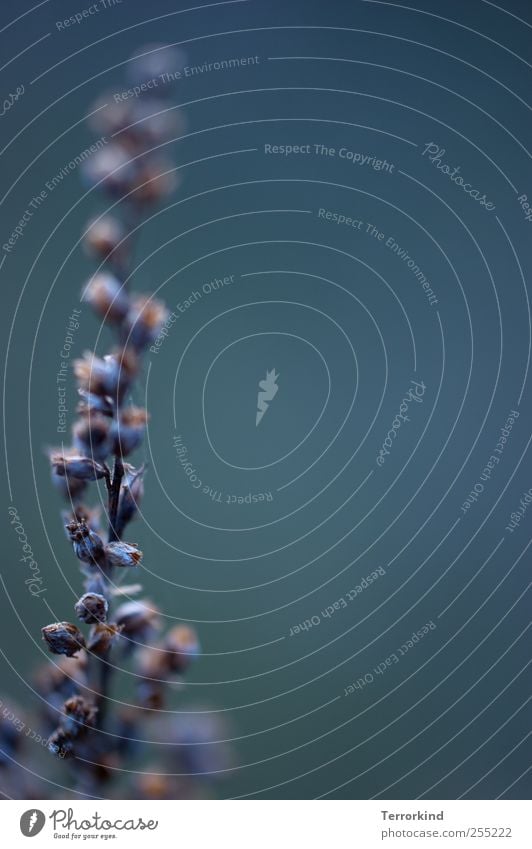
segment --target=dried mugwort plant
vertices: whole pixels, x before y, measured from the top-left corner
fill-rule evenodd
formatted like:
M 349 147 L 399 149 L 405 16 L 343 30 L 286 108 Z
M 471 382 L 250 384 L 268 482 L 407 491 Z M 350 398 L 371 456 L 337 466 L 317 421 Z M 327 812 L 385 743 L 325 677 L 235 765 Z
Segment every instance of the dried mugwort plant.
M 134 295 L 127 289 L 133 254 L 133 231 L 138 231 L 147 209 L 173 192 L 176 183 L 174 166 L 157 150 L 178 133 L 182 124 L 181 116 L 164 101 L 171 88 L 160 81 L 176 69 L 180 56 L 171 48 L 151 44 L 130 60 L 128 72 L 133 85 L 124 101 L 107 96 L 90 120 L 93 129 L 113 139 L 84 163 L 84 176 L 90 185 L 103 190 L 113 200 L 112 209 L 90 222 L 84 236 L 84 248 L 101 263 L 83 289 L 82 298 L 115 333 L 115 347 L 103 358 L 89 351 L 73 364 L 80 400 L 70 448 L 50 452 L 52 478 L 70 507 L 62 513 L 65 531 L 84 578 L 84 590 L 67 620 L 46 624 L 41 634 L 55 661 L 39 674 L 38 684 L 47 706 L 48 720 L 57 724 L 49 739 L 50 751 L 75 763 L 77 786 L 87 793 L 98 793 L 133 748 L 143 721 L 162 707 L 169 684 L 180 679 L 199 652 L 198 637 L 188 625 L 178 625 L 163 634 L 158 608 L 148 600 L 131 599 L 142 588 L 136 583 L 144 555 L 129 535 L 129 525 L 137 514 L 143 494 L 145 467 L 134 468 L 129 459 L 142 442 L 149 412 L 130 403 L 131 391 L 139 374 L 143 354 L 153 342 L 168 317 L 163 303 L 148 295 Z M 119 710 L 110 696 L 115 668 L 125 661 L 132 664 L 136 682 L 135 706 Z M 180 784 L 170 791 L 155 780 L 138 781 L 138 795 L 190 795 Z M 97 494 L 104 493 L 104 509 L 87 505 L 86 494 L 98 481 Z M 133 573 L 135 585 L 119 586 L 123 573 Z M 179 733 L 172 732 L 173 745 L 179 745 Z M 159 84 L 147 86 L 146 81 L 159 78 Z

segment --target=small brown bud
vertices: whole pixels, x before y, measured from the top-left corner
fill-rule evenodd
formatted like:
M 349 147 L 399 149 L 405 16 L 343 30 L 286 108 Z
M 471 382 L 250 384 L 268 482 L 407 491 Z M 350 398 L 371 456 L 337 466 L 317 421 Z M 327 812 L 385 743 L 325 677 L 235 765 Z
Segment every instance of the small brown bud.
M 161 158 L 157 161 L 152 160 L 141 165 L 136 176 L 132 198 L 139 204 L 147 204 L 156 203 L 173 192 L 179 184 L 179 178 L 171 161 Z
M 138 684 L 137 689 L 138 697 L 138 706 L 146 710 L 160 711 L 164 705 L 164 691 L 163 686 L 160 682 L 147 679 L 143 680 L 141 679 Z
M 121 541 L 109 543 L 105 547 L 105 555 L 110 566 L 125 567 L 133 567 L 138 565 L 143 555 L 136 544 L 132 544 Z
M 190 627 L 184 624 L 176 626 L 169 631 L 166 635 L 163 642 L 164 654 L 168 669 L 173 672 L 178 673 L 184 672 L 190 664 L 200 653 L 200 646 L 196 632 Z
M 124 252 L 125 238 L 126 234 L 125 229 L 119 219 L 111 215 L 104 215 L 89 222 L 84 235 L 84 247 L 87 253 L 102 259 L 107 259 L 112 253 L 114 258 L 120 259 Z M 90 293 L 94 296 L 95 292 Z
M 108 607 L 108 601 L 101 595 L 94 592 L 87 592 L 79 599 L 75 606 L 75 610 L 78 618 L 88 624 L 94 624 L 98 622 L 105 622 L 107 617 Z
M 163 683 L 169 683 L 168 672 L 168 667 L 166 653 L 158 646 L 147 646 L 138 651 L 136 655 L 135 661 L 136 670 L 141 678 L 146 679 L 159 679 Z
M 112 451 L 123 458 L 135 450 L 141 443 L 143 438 L 148 417 L 147 411 L 142 408 L 131 406 L 122 411 L 118 420 L 113 422 L 110 435 L 112 442 Z
M 74 753 L 74 746 L 72 738 L 66 731 L 59 727 L 48 739 L 48 748 L 52 753 L 61 758 L 71 758 Z
M 128 344 L 132 345 L 135 350 L 140 351 L 149 346 L 157 336 L 168 315 L 168 311 L 162 302 L 154 298 L 141 295 L 134 299 L 126 319 L 126 324 L 128 335 Z
M 87 301 L 102 318 L 110 323 L 118 324 L 123 321 L 130 307 L 130 301 L 126 290 L 118 278 L 107 272 L 100 272 L 89 280 L 83 292 L 82 300 Z
M 80 454 L 98 462 L 103 462 L 110 452 L 111 446 L 108 438 L 110 425 L 109 418 L 102 413 L 87 411 L 81 419 L 77 421 L 73 427 L 73 444 Z
M 84 356 L 74 362 L 74 372 L 79 384 L 80 389 L 92 396 L 104 396 L 116 401 L 117 397 L 121 398 L 129 386 L 132 378 L 138 370 L 138 359 L 132 349 L 120 349 L 101 359 L 91 352 L 85 352 Z
M 64 526 L 67 534 L 72 543 L 76 556 L 82 561 L 91 565 L 95 566 L 100 564 L 104 557 L 104 545 L 102 540 L 99 535 L 90 529 L 84 521 L 80 522 L 73 521 Z
M 64 730 L 74 736 L 80 733 L 87 727 L 93 727 L 95 723 L 96 717 L 98 712 L 96 707 L 88 702 L 80 695 L 75 695 L 66 700 L 64 704 L 65 717 L 62 721 L 62 726 Z
M 145 642 L 148 637 L 156 631 L 160 620 L 158 608 L 146 599 L 142 601 L 129 601 L 124 603 L 117 608 L 115 612 L 115 618 L 118 625 L 122 626 L 122 633 L 131 640 Z
M 90 637 L 87 646 L 87 650 L 91 653 L 100 656 L 106 655 L 112 644 L 120 635 L 122 629 L 115 624 L 98 623 L 92 627 Z
M 41 629 L 43 637 L 47 644 L 51 653 L 58 654 L 63 654 L 69 657 L 73 657 L 81 649 L 85 648 L 85 640 L 83 635 L 79 629 L 74 624 L 65 622 L 51 624 Z
M 106 469 L 101 465 L 90 458 L 79 455 L 69 455 L 53 454 L 50 459 L 54 473 L 60 476 L 78 479 L 85 481 L 94 481 L 106 477 Z

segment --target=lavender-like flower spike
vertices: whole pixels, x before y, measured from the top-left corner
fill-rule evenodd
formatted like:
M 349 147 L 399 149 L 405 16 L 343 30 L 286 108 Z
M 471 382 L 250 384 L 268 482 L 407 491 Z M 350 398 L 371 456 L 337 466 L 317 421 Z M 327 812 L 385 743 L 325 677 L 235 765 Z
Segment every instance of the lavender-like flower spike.
M 73 624 L 66 622 L 54 623 L 42 628 L 42 635 L 48 646 L 50 651 L 55 654 L 63 654 L 69 657 L 73 657 L 81 649 L 85 648 L 85 640 L 83 635 L 79 629 Z
M 183 624 L 172 629 L 154 645 L 153 641 L 162 626 L 158 608 L 147 600 L 133 601 L 128 597 L 142 590 L 140 585 L 114 587 L 115 570 L 138 566 L 144 556 L 137 545 L 121 540 L 127 525 L 136 516 L 143 493 L 144 465 L 137 469 L 125 460 L 142 445 L 149 412 L 132 404 L 130 398 L 144 353 L 158 335 L 169 313 L 163 303 L 148 294 L 131 295 L 126 288 L 132 269 L 134 241 L 147 207 L 172 191 L 177 182 L 173 163 L 154 150 L 178 134 L 183 125 L 179 116 L 149 95 L 120 104 L 104 98 L 89 120 L 93 127 L 113 140 L 82 163 L 83 178 L 121 201 L 114 214 L 104 214 L 89 223 L 83 237 L 85 251 L 102 264 L 83 287 L 82 298 L 114 332 L 117 347 L 104 357 L 88 351 L 72 364 L 81 399 L 77 411 L 79 416 L 72 429 L 72 447 L 51 454 L 52 478 L 69 505 L 62 514 L 64 526 L 84 575 L 84 592 L 75 605 L 76 616 L 90 629 L 87 637 L 71 622 L 52 623 L 41 630 L 50 652 L 63 656 L 41 676 L 39 687 L 46 704 L 48 723 L 52 717 L 58 726 L 49 738 L 49 750 L 60 757 L 76 757 L 76 769 L 82 792 L 100 796 L 102 782 L 112 777 L 114 768 L 131 750 L 132 738 L 145 736 L 139 726 L 147 711 L 162 707 L 170 681 L 183 674 L 200 651 L 195 630 Z M 118 654 L 122 662 L 130 658 L 138 675 L 136 704 L 125 718 L 113 710 L 108 690 Z M 145 68 L 173 69 L 179 54 L 163 45 L 154 46 L 130 64 L 130 73 L 144 77 Z M 106 491 L 105 527 L 100 523 L 99 510 L 85 506 L 85 495 L 90 483 L 104 482 Z M 115 596 L 125 599 L 113 612 Z M 105 494 L 102 484 L 96 487 L 100 500 Z

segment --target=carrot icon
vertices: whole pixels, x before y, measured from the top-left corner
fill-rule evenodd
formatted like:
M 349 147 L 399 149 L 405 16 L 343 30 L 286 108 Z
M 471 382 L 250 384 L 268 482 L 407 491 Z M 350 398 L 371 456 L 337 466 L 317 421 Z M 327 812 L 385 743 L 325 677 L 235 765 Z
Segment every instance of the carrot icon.
M 267 371 L 265 379 L 259 381 L 259 389 L 257 401 L 256 426 L 258 426 L 269 406 L 269 404 L 275 396 L 279 388 L 276 383 L 279 376 L 274 369 L 271 371 Z

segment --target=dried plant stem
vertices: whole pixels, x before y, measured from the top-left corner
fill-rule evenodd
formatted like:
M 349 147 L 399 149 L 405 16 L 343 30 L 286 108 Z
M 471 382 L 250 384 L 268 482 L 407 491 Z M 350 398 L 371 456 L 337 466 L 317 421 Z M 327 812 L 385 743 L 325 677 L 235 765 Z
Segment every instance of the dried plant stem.
M 120 456 L 116 455 L 114 465 L 112 477 L 108 478 L 108 517 L 109 523 L 108 542 L 119 541 L 120 537 L 116 529 L 119 501 L 121 486 L 124 475 L 124 465 Z M 98 709 L 97 725 L 101 730 L 104 725 L 112 668 L 109 661 L 109 651 L 104 656 L 95 658 L 96 664 L 96 705 Z M 104 576 L 105 582 L 109 583 L 111 576 L 112 566 L 108 566 Z
M 105 721 L 111 674 L 112 668 L 109 661 L 109 653 L 107 652 L 104 657 L 98 658 L 98 673 L 99 679 L 98 686 L 98 690 L 95 703 L 98 710 L 97 721 L 97 727 L 103 730 Z
M 124 466 L 122 460 L 119 456 L 115 456 L 113 475 L 108 491 L 109 493 L 108 510 L 109 526 L 109 542 L 118 541 L 120 537 L 116 530 L 116 526 L 119 502 L 121 483 L 124 476 Z

